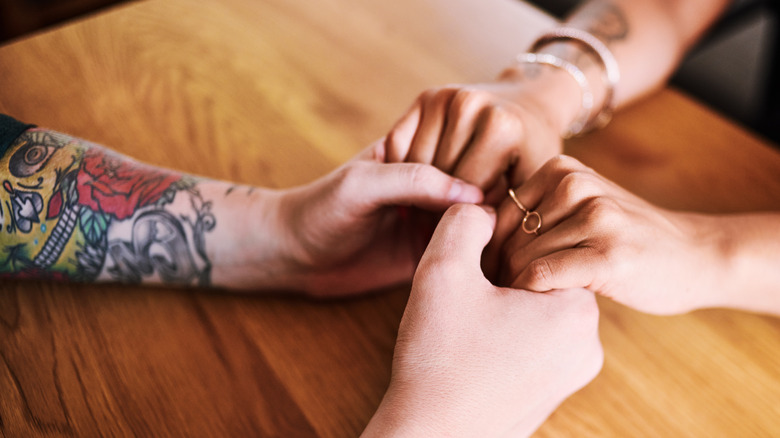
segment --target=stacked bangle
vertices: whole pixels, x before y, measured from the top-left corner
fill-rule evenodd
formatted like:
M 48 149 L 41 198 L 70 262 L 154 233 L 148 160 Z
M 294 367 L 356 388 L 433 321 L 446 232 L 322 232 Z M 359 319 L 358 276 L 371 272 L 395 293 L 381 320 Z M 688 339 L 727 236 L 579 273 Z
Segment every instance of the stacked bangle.
M 600 61 L 604 69 L 605 96 L 602 106 L 593 116 L 589 118 L 580 131 L 574 134 L 584 133 L 590 130 L 604 127 L 611 119 L 615 104 L 614 100 L 616 87 L 620 79 L 619 67 L 615 57 L 603 42 L 588 32 L 574 28 L 562 27 L 551 30 L 539 37 L 532 45 L 530 51 L 535 52 L 543 46 L 557 40 L 570 40 L 578 42 L 590 50 Z
M 583 132 L 589 122 L 592 109 L 594 105 L 594 99 L 587 79 L 584 73 L 577 66 L 554 55 L 550 54 L 522 53 L 517 56 L 517 61 L 521 63 L 532 64 L 541 64 L 548 65 L 563 70 L 567 73 L 576 81 L 580 88 L 582 97 L 581 109 L 579 114 L 573 123 L 561 134 L 563 138 L 569 138 L 577 135 Z

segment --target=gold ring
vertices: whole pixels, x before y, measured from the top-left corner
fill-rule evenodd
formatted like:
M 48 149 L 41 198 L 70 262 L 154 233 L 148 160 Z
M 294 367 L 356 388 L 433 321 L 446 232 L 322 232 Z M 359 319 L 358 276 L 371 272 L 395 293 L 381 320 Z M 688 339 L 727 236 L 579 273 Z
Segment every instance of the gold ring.
M 521 229 L 527 234 L 533 234 L 537 235 L 542 226 L 542 217 L 538 212 L 527 209 L 518 199 L 515 192 L 511 187 L 508 191 L 510 197 L 519 209 L 523 212 L 524 216 L 521 223 Z M 534 222 L 529 222 L 529 218 L 535 218 Z M 532 224 L 535 222 L 535 225 Z
M 538 231 L 542 228 L 542 220 L 541 216 L 538 212 L 534 211 L 528 211 L 522 221 L 521 226 L 522 229 L 525 233 L 538 235 Z M 536 225 L 533 227 L 528 227 L 529 219 L 532 215 L 536 217 Z
M 517 206 L 523 213 L 527 215 L 528 214 L 528 210 L 519 200 L 516 195 L 515 191 L 511 188 L 509 188 L 508 191 L 509 195 L 514 202 Z

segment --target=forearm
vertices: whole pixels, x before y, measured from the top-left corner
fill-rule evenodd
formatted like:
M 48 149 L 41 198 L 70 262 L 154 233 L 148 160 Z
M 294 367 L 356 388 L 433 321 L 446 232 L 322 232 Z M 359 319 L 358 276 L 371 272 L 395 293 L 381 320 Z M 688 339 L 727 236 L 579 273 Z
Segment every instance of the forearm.
M 594 0 L 585 3 L 567 19 L 565 25 L 588 31 L 605 43 L 615 57 L 622 77 L 615 91 L 615 104 L 620 106 L 663 85 L 689 49 L 715 21 L 729 4 L 729 0 Z M 602 73 L 602 67 L 594 57 L 580 53 L 576 44 L 559 43 L 557 48 L 570 56 L 580 56 L 580 67 L 594 72 L 596 77 Z M 594 91 L 599 92 L 598 83 L 594 80 Z
M 730 0 L 592 0 L 585 3 L 560 25 L 586 31 L 602 41 L 613 55 L 617 63 L 620 79 L 615 85 L 612 105 L 616 108 L 651 92 L 663 85 L 679 64 L 683 56 L 725 9 Z M 502 74 L 502 80 L 517 80 L 521 87 L 531 90 L 527 95 L 540 103 L 542 113 L 559 132 L 564 132 L 580 115 L 583 106 L 582 91 L 571 75 L 562 69 L 532 64 L 517 64 Z M 551 54 L 574 65 L 582 71 L 593 97 L 592 118 L 607 102 L 607 86 L 605 80 L 605 67 L 596 55 L 577 41 L 557 39 L 533 48 L 538 53 Z
M 714 276 L 717 280 L 713 288 L 711 299 L 705 299 L 706 307 L 728 307 L 763 313 L 768 313 L 780 316 L 780 213 L 754 213 L 703 217 L 697 227 L 704 241 L 713 243 L 716 249 L 719 263 L 715 265 Z
M 3 229 L 0 235 L 0 271 L 6 277 L 33 277 L 86 282 L 103 281 L 245 288 L 276 287 L 279 258 L 274 233 L 274 207 L 278 194 L 272 191 L 239 186 L 230 183 L 205 179 L 143 164 L 94 144 L 51 131 L 31 129 L 17 138 L 0 160 L 0 175 L 3 179 L 2 206 Z

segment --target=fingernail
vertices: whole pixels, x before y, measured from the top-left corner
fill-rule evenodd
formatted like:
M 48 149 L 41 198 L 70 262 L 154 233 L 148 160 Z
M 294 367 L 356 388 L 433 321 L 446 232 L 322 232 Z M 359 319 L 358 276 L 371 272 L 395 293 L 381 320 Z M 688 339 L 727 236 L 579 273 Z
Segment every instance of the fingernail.
M 453 181 L 453 183 L 448 194 L 448 199 L 454 202 L 469 203 L 478 203 L 482 201 L 483 195 L 480 189 L 474 186 L 459 180 Z

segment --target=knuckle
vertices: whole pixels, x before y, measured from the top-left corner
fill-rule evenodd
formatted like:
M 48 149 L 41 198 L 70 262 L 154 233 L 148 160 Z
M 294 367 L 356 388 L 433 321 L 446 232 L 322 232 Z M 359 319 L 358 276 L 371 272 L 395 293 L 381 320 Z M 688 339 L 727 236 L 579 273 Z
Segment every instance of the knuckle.
M 434 99 L 440 94 L 441 90 L 440 88 L 431 88 L 425 90 L 419 95 L 418 100 L 422 103 L 429 101 Z
M 452 97 L 456 91 L 456 90 L 451 87 L 437 87 L 431 88 L 425 90 L 419 94 L 416 101 L 416 104 L 421 110 L 431 105 L 438 106 L 441 104 L 446 104 Z
M 596 196 L 589 200 L 585 208 L 585 213 L 590 217 L 590 221 L 595 225 L 601 227 L 605 230 L 611 230 L 621 220 L 622 214 L 622 210 L 618 202 L 612 198 L 605 196 Z
M 458 90 L 453 97 L 453 106 L 463 111 L 468 111 L 473 110 L 483 105 L 485 101 L 489 98 L 487 93 L 481 90 L 477 90 L 465 87 Z
M 438 181 L 432 171 L 432 168 L 424 164 L 414 163 L 407 166 L 407 173 L 406 177 L 414 187 L 422 190 L 431 191 L 435 189 L 435 185 Z
M 570 156 L 562 154 L 559 154 L 552 158 L 548 161 L 549 165 L 554 169 L 560 171 L 574 171 L 579 170 L 584 167 L 578 160 Z
M 560 181 L 556 190 L 557 197 L 559 201 L 567 201 L 573 203 L 594 196 L 599 193 L 598 187 L 594 184 L 590 175 L 584 172 L 578 171 L 568 171 L 563 176 Z
M 342 193 L 354 193 L 354 191 L 361 182 L 365 169 L 365 163 L 358 161 L 354 161 L 346 164 L 337 171 L 335 177 L 337 190 Z
M 530 262 L 526 268 L 527 274 L 528 287 L 537 291 L 542 291 L 547 289 L 547 285 L 550 284 L 553 279 L 554 273 L 554 268 L 548 260 L 544 259 L 537 259 Z
M 502 106 L 495 105 L 491 105 L 486 108 L 484 125 L 488 132 L 502 136 L 510 135 L 514 136 L 518 136 L 518 131 L 522 130 L 523 125 L 519 117 Z

